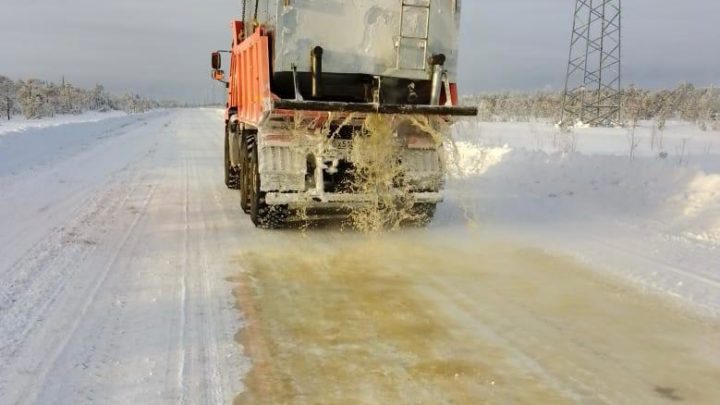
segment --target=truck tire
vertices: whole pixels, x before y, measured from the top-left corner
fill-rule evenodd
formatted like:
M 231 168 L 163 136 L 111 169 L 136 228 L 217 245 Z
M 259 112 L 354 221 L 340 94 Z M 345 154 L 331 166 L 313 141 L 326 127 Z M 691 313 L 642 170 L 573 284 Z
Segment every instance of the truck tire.
M 240 172 L 240 196 L 241 200 L 240 203 L 243 213 L 250 214 L 251 188 L 252 181 L 250 177 L 249 162 L 248 139 L 248 134 L 244 132 L 241 137 L 240 156 L 241 167 Z
M 240 181 L 240 176 L 236 169 L 231 165 L 230 154 L 230 139 L 229 135 L 228 128 L 226 128 L 225 135 L 224 158 L 224 173 L 225 185 L 230 189 L 239 189 Z
M 285 226 L 288 216 L 288 212 L 286 207 L 278 206 L 270 206 L 265 203 L 265 192 L 261 191 L 261 180 L 259 170 L 258 149 L 255 139 L 255 135 L 248 135 L 248 148 L 247 153 L 249 157 L 248 162 L 248 169 L 250 196 L 250 214 L 252 222 L 257 228 L 266 229 L 278 229 Z

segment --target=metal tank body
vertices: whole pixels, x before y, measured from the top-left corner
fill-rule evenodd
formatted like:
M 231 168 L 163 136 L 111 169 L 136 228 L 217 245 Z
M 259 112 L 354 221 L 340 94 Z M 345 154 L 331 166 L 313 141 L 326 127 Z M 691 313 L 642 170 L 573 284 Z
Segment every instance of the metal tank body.
M 428 58 L 433 55 L 444 54 L 446 58 L 445 67 L 449 82 L 455 82 L 458 58 L 457 52 L 460 15 L 460 0 L 267 0 L 260 3 L 258 19 L 269 31 L 273 37 L 274 56 L 272 64 L 274 72 L 290 72 L 295 65 L 298 72 L 311 72 L 311 50 L 318 46 L 323 48 L 323 71 L 329 73 L 358 74 L 428 81 L 431 69 L 428 65 Z

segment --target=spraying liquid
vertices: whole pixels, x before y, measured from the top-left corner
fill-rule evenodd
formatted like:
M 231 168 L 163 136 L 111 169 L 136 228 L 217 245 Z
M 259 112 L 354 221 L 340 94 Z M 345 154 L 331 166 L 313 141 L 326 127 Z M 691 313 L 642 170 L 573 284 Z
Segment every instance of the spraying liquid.
M 372 203 L 352 209 L 350 219 L 352 226 L 362 232 L 377 232 L 385 230 L 395 230 L 404 225 L 413 224 L 429 223 L 435 210 L 434 204 L 418 204 L 414 197 L 412 187 L 403 180 L 407 174 L 407 168 L 403 163 L 403 157 L 408 141 L 408 136 L 422 136 L 428 143 L 427 148 L 437 150 L 443 180 L 447 174 L 447 154 L 446 149 L 455 150 L 444 145 L 454 145 L 446 122 L 439 118 L 430 118 L 421 116 L 381 115 L 375 114 L 368 116 L 362 129 L 354 134 L 351 157 L 354 167 L 350 188 L 354 192 L 372 197 Z M 439 180 L 432 191 L 440 191 L 441 178 Z

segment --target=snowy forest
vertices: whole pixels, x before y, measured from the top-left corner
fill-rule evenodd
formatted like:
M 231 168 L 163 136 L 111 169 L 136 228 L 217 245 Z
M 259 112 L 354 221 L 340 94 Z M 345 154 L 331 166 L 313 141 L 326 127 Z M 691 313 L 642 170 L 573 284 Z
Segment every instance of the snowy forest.
M 130 113 L 142 112 L 156 108 L 180 107 L 178 103 L 171 101 L 158 101 L 130 92 L 115 96 L 99 84 L 91 89 L 80 88 L 66 81 L 58 83 L 35 79 L 20 80 L 14 81 L 0 74 L 0 119 L 10 119 L 15 116 L 22 116 L 28 119 L 37 119 L 63 114 L 78 114 L 88 111 L 103 111 L 118 110 Z M 720 131 L 720 88 L 699 88 L 689 84 L 682 84 L 671 90 L 646 90 L 631 86 L 622 91 L 622 118 L 625 123 L 632 125 L 644 120 L 654 121 L 661 129 L 668 120 L 681 120 L 695 123 L 703 130 Z M 463 104 L 479 106 L 479 120 L 495 122 L 540 121 L 559 122 L 562 107 L 563 91 L 539 91 L 531 93 L 514 92 L 486 93 L 463 97 Z
M 682 84 L 674 89 L 654 91 L 641 89 L 631 86 L 625 89 L 621 94 L 622 100 L 623 121 L 629 124 L 645 120 L 655 121 L 658 126 L 664 126 L 667 120 L 680 120 L 697 123 L 702 130 L 720 130 L 720 89 L 712 87 L 708 88 L 697 88 L 691 84 Z M 560 120 L 563 98 L 563 91 L 542 91 L 533 93 L 490 93 L 464 97 L 464 103 L 479 106 L 479 119 L 483 121 L 547 121 L 556 122 Z
M 176 103 L 169 101 L 157 101 L 129 92 L 117 96 L 110 93 L 100 84 L 89 90 L 78 87 L 64 80 L 60 84 L 36 79 L 19 80 L 15 81 L 7 77 L 0 75 L 0 117 L 9 120 L 14 116 L 22 116 L 28 119 L 36 119 L 55 116 L 61 114 L 78 114 L 88 111 L 101 111 L 119 110 L 131 113 L 141 112 L 160 107 L 177 107 Z

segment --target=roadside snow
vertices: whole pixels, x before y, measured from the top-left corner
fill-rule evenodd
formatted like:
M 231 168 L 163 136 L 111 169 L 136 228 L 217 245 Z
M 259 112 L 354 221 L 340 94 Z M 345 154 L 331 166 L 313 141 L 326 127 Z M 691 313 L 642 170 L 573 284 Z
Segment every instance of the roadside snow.
M 710 172 L 720 172 L 720 131 L 703 131 L 692 123 L 677 121 L 668 121 L 666 128 L 662 131 L 653 128 L 655 123 L 649 121 L 641 122 L 634 132 L 629 128 L 577 128 L 565 133 L 548 123 L 539 122 L 525 123 L 491 123 L 468 120 L 457 123 L 454 127 L 454 137 L 459 141 L 467 141 L 485 147 L 498 147 L 503 146 L 550 153 L 562 152 L 566 153 L 577 152 L 587 155 L 603 155 L 630 158 L 632 144 L 632 158 L 647 157 L 674 162 L 679 166 L 694 167 Z
M 22 121 L 16 122 L 10 121 L 11 125 L 7 127 L 0 126 L 0 131 L 8 130 L 0 134 L 0 152 L 3 156 L 0 160 L 0 185 L 4 176 L 10 174 L 16 175 L 26 170 L 50 165 L 81 152 L 91 147 L 94 143 L 123 134 L 133 125 L 142 125 L 147 119 L 163 113 L 158 111 L 141 114 L 130 115 L 123 113 L 94 113 L 85 115 L 57 117 L 53 120 Z M 15 129 L 9 130 L 13 124 Z
M 634 143 L 629 129 L 578 129 L 571 133 L 563 133 L 548 124 L 508 123 L 482 123 L 467 121 L 455 126 L 459 164 L 451 164 L 452 178 L 449 185 L 448 203 L 441 208 L 439 226 L 456 223 L 469 223 L 539 247 L 572 255 L 624 278 L 633 280 L 649 291 L 661 291 L 720 314 L 720 133 L 701 131 L 683 123 L 671 122 L 662 137 L 662 145 L 658 145 L 660 134 L 654 133 L 649 122 L 636 129 Z M 630 158 L 630 144 L 635 146 Z
M 7 121 L 0 120 L 0 136 L 11 133 L 21 131 L 25 131 L 31 129 L 35 129 L 53 127 L 69 124 L 96 122 L 106 119 L 116 117 L 126 116 L 127 114 L 121 111 L 111 111 L 107 112 L 87 112 L 76 115 L 59 115 L 51 118 L 35 119 L 26 119 L 17 117 Z

